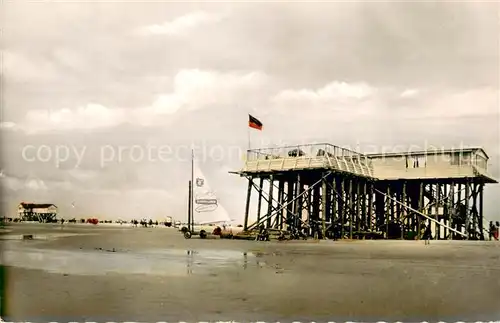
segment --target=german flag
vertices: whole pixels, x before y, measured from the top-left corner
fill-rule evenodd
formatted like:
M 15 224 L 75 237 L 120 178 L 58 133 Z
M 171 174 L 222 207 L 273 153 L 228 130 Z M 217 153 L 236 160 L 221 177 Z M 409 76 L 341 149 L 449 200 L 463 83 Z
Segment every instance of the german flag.
M 263 124 L 256 118 L 251 115 L 249 115 L 249 127 L 252 128 L 256 129 L 261 131 L 262 130 Z

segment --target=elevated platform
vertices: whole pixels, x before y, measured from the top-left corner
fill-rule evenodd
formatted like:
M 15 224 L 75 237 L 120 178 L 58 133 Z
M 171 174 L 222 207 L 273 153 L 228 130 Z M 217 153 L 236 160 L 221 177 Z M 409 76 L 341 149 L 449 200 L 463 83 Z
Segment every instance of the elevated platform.
M 490 175 L 484 165 L 476 162 L 476 158 L 481 158 L 481 154 L 487 158 L 486 152 L 479 148 L 474 148 L 450 150 L 379 154 L 364 154 L 330 144 L 323 143 L 303 145 L 256 149 L 248 150 L 244 166 L 240 171 L 232 172 L 244 176 L 264 176 L 272 173 L 315 170 L 323 170 L 332 171 L 341 175 L 348 175 L 382 181 L 417 180 L 433 181 L 437 180 L 448 181 L 465 181 L 474 178 L 485 183 L 498 183 L 498 181 Z M 451 159 L 458 157 L 464 161 L 455 163 Z M 415 168 L 415 160 L 420 160 L 420 166 L 417 161 Z
M 315 169 L 323 169 L 341 173 L 346 173 L 367 178 L 373 178 L 373 167 L 371 161 L 367 156 L 357 152 L 326 143 L 324 144 L 316 144 L 293 146 L 289 146 L 274 148 L 267 148 L 248 150 L 245 164 L 242 170 L 238 173 L 242 175 L 286 171 L 310 170 Z

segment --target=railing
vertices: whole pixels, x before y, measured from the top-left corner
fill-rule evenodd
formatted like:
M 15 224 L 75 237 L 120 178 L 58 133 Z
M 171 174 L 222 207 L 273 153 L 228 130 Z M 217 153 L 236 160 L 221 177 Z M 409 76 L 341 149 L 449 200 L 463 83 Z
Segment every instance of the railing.
M 366 177 L 373 177 L 373 168 L 372 161 L 366 156 L 356 152 L 329 144 L 316 144 L 314 145 L 305 145 L 258 149 L 248 151 L 249 158 L 246 161 L 244 170 L 254 172 L 264 172 L 286 170 L 294 170 L 316 168 L 327 168 L 358 175 Z
M 247 151 L 247 161 L 278 159 L 300 157 L 321 157 L 325 156 L 330 157 L 342 157 L 343 160 L 350 161 L 354 163 L 359 163 L 371 167 L 371 163 L 369 159 L 366 155 L 344 148 L 326 143 L 319 144 L 312 144 L 291 146 L 287 146 L 271 148 L 252 149 Z

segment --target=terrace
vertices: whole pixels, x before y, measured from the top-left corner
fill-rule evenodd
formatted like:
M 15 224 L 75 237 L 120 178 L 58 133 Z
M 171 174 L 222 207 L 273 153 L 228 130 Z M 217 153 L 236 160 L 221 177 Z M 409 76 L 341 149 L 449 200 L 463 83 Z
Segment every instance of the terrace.
M 279 171 L 291 171 L 311 169 L 324 169 L 333 170 L 342 173 L 349 173 L 358 176 L 373 178 L 373 168 L 372 163 L 369 157 L 363 154 L 327 143 L 311 144 L 270 148 L 252 149 L 247 151 L 247 158 L 243 169 L 240 173 L 267 173 Z

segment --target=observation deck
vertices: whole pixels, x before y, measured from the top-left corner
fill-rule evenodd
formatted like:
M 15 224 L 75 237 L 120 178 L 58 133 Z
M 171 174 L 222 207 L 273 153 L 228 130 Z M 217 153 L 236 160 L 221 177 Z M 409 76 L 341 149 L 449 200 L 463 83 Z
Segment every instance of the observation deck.
M 373 168 L 372 163 L 369 157 L 363 154 L 327 143 L 313 144 L 290 146 L 271 148 L 251 149 L 247 151 L 247 156 L 244 167 L 239 173 L 243 175 L 247 175 L 257 173 L 267 173 L 283 171 L 295 171 L 302 170 L 323 169 L 341 173 L 346 173 L 367 178 L 373 178 Z

